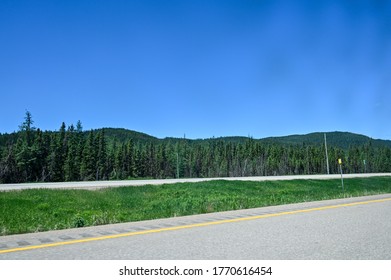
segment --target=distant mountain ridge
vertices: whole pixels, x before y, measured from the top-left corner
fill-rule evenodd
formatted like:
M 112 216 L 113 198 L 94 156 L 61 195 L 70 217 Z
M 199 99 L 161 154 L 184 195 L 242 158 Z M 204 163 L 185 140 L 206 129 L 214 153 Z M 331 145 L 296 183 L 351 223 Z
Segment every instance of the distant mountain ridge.
M 378 147 L 384 146 L 391 147 L 391 140 L 373 139 L 364 135 L 347 132 L 342 132 L 336 131 L 334 132 L 326 132 L 326 137 L 328 145 L 337 147 L 347 149 L 351 146 L 357 146 L 364 145 L 370 142 L 373 146 Z M 260 139 L 260 141 L 274 143 L 298 145 L 299 144 L 310 144 L 315 145 L 324 143 L 324 132 L 317 132 L 301 135 L 294 135 L 278 137 L 271 137 Z
M 115 140 L 122 143 L 127 141 L 131 139 L 136 142 L 157 142 L 160 140 L 159 139 L 153 136 L 149 135 L 145 133 L 135 131 L 122 128 L 103 128 L 101 129 L 97 129 L 96 131 L 104 130 L 106 137 L 110 139 Z
M 114 128 L 104 128 L 107 137 L 119 142 L 125 142 L 130 139 L 136 142 L 153 142 L 155 143 L 168 141 L 173 142 L 181 141 L 185 140 L 191 143 L 196 143 L 214 141 L 219 141 L 237 143 L 242 143 L 251 139 L 254 141 L 259 141 L 266 144 L 273 144 L 273 143 L 285 145 L 320 145 L 324 144 L 324 132 L 317 132 L 299 135 L 301 134 L 276 137 L 269 137 L 258 139 L 254 139 L 249 137 L 237 136 L 232 136 L 201 139 L 190 139 L 170 137 L 163 138 L 159 138 L 143 133 L 131 130 Z M 375 147 L 391 147 L 391 140 L 373 139 L 364 135 L 347 132 L 334 131 L 336 132 L 326 132 L 327 142 L 328 146 L 332 146 L 344 149 L 347 149 L 352 146 L 361 146 L 370 143 Z
M 92 130 L 96 132 L 103 130 L 109 143 L 124 143 L 131 139 L 136 143 L 140 143 L 140 144 L 148 142 L 157 144 L 169 142 L 174 143 L 181 141 L 185 141 L 189 143 L 204 143 L 218 141 L 233 143 L 243 143 L 249 140 L 256 141 L 267 144 L 296 145 L 324 145 L 324 132 L 317 132 L 306 134 L 299 134 L 275 137 L 269 137 L 257 139 L 241 136 L 231 136 L 201 139 L 190 139 L 171 137 L 159 138 L 140 132 L 122 128 L 101 128 Z M 352 146 L 361 146 L 370 143 L 375 147 L 387 147 L 391 148 L 391 140 L 373 139 L 367 136 L 355 133 L 335 131 L 336 132 L 326 132 L 328 146 L 341 148 L 345 150 Z M 15 143 L 19 132 L 15 132 L 10 134 L 0 134 L 0 147 L 10 141 Z M 90 131 L 84 131 L 85 135 Z

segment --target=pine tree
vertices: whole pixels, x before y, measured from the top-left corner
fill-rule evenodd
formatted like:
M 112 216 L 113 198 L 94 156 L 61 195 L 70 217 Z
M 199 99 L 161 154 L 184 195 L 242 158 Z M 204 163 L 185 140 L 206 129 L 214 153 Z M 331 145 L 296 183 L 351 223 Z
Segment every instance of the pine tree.
M 35 160 L 34 163 L 32 170 L 32 179 L 35 181 L 46 181 L 47 177 L 47 158 L 49 154 L 49 149 L 50 145 L 47 144 L 45 136 L 43 132 L 39 129 L 37 129 L 36 136 L 34 140 L 34 142 L 32 146 L 32 155 Z
M 0 183 L 14 183 L 19 181 L 18 170 L 18 168 L 15 154 L 13 145 L 9 145 L 3 152 L 2 159 L 0 162 Z
M 66 127 L 64 121 L 60 128 L 59 132 L 52 137 L 52 142 L 51 149 L 52 151 L 50 157 L 50 171 L 51 175 L 50 177 L 52 181 L 59 182 L 63 182 L 65 179 L 64 173 L 65 161 L 67 153 L 67 148 Z
M 83 156 L 83 152 L 85 143 L 85 141 L 83 133 L 83 129 L 81 121 L 80 120 L 77 122 L 75 134 L 76 150 L 75 167 L 77 176 L 77 180 L 82 180 L 81 172 L 81 168 Z
M 64 169 L 65 177 L 65 181 L 77 181 L 79 177 L 79 171 L 77 163 L 78 152 L 78 148 L 77 137 L 75 129 L 73 125 L 72 125 L 68 128 L 67 133 L 67 135 L 68 143 Z
M 33 176 L 32 176 L 36 158 L 34 156 L 32 150 L 33 141 L 34 133 L 36 129 L 32 126 L 34 122 L 33 122 L 31 113 L 28 111 L 26 111 L 25 121 L 19 126 L 20 130 L 19 137 L 16 144 L 15 149 L 15 156 L 16 162 L 18 169 L 19 180 L 18 181 L 22 182 L 26 182 L 33 181 Z
M 98 132 L 98 134 L 96 140 L 96 149 L 97 147 L 96 153 L 95 151 L 97 157 L 96 166 L 96 180 L 106 180 L 108 176 L 107 175 L 107 146 L 105 136 L 104 129 L 103 129 Z
M 25 120 L 19 127 L 21 133 L 23 138 L 26 143 L 27 147 L 31 147 L 32 145 L 34 135 L 33 134 L 36 129 L 33 125 L 34 122 L 32 118 L 32 114 L 28 111 L 26 111 L 25 116 Z
M 91 130 L 89 134 L 86 142 L 83 149 L 83 155 L 82 159 L 80 172 L 81 176 L 81 179 L 85 181 L 91 180 L 95 180 L 96 176 L 96 156 L 95 152 L 96 150 L 95 145 L 94 132 Z
M 131 178 L 132 178 L 136 177 L 135 162 L 135 154 L 133 141 L 131 138 L 126 144 L 126 151 L 124 160 L 126 161 L 126 177 Z

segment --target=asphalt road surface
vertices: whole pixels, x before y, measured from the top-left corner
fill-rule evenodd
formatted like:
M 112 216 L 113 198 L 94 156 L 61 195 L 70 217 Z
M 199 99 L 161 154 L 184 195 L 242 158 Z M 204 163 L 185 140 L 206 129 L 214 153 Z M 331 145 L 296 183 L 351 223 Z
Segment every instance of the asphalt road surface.
M 110 259 L 190 259 L 194 260 L 203 259 L 280 259 L 284 260 L 295 259 L 312 259 L 353 260 L 357 259 L 378 260 L 391 260 L 391 194 L 277 206 L 191 216 L 77 229 L 18 235 L 0 237 L 0 259 L 91 259 L 95 260 Z
M 340 179 L 340 174 L 333 174 L 331 175 L 303 175 L 281 176 L 240 177 L 209 178 L 176 179 L 148 180 L 132 180 L 110 181 L 96 181 L 74 182 L 43 183 L 34 183 L 12 184 L 0 184 L 0 191 L 4 191 L 28 189 L 48 188 L 53 189 L 94 189 L 112 187 L 132 186 L 153 185 L 170 184 L 174 183 L 193 182 L 198 182 L 216 180 L 224 180 L 255 181 L 289 180 L 300 179 Z M 366 173 L 364 174 L 345 174 L 343 178 L 371 177 L 378 176 L 391 176 L 391 173 Z

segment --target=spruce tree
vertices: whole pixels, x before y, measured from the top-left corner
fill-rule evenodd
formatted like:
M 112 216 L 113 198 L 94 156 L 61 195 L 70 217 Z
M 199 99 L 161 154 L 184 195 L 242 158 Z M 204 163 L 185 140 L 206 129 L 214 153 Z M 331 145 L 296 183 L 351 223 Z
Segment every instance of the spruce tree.
M 6 149 L 4 149 L 0 162 L 0 183 L 14 183 L 19 181 L 18 167 L 13 145 L 9 145 Z
M 66 128 L 64 121 L 60 128 L 59 132 L 52 137 L 52 143 L 51 148 L 52 150 L 50 158 L 50 162 L 51 180 L 57 182 L 61 182 L 65 180 L 64 171 L 66 155 L 67 155 L 67 143 L 65 127 Z
M 106 180 L 107 178 L 107 146 L 105 136 L 104 129 L 103 129 L 98 132 L 98 134 L 96 140 L 96 155 L 97 159 L 96 164 L 96 180 Z
M 95 180 L 96 176 L 96 160 L 94 132 L 91 130 L 88 135 L 88 137 L 83 149 L 83 153 L 81 165 L 80 170 L 81 175 L 81 179 L 85 181 L 90 180 Z
M 79 171 L 77 167 L 78 146 L 76 133 L 75 129 L 73 125 L 72 125 L 68 128 L 67 133 L 67 140 L 68 138 L 67 145 L 67 153 L 65 159 L 64 174 L 65 172 L 65 181 L 74 181 L 78 180 L 79 176 Z
M 34 133 L 36 129 L 32 126 L 34 122 L 33 122 L 31 113 L 28 111 L 26 111 L 25 120 L 19 127 L 20 129 L 19 134 L 20 136 L 17 141 L 15 148 L 15 157 L 18 169 L 18 182 L 26 182 L 33 181 L 33 171 L 36 159 L 34 156 L 32 149 Z

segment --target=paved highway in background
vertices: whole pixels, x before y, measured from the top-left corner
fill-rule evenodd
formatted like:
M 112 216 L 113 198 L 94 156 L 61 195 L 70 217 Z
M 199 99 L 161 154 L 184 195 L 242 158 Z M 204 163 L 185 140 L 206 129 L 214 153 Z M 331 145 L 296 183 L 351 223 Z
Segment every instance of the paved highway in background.
M 92 259 L 96 260 L 107 259 L 145 259 L 149 260 L 180 259 L 280 259 L 284 260 L 297 259 L 391 260 L 391 194 L 380 195 L 277 206 L 190 216 L 102 226 L 0 237 L 0 259 Z
M 307 179 L 307 180 L 314 179 L 340 179 L 340 174 L 333 174 L 331 175 L 303 175 L 281 176 L 271 176 L 249 177 L 234 177 L 212 178 L 203 178 L 181 179 L 146 180 L 133 180 L 111 181 L 94 181 L 72 182 L 46 183 L 34 183 L 12 184 L 0 184 L 0 191 L 45 188 L 54 189 L 95 189 L 111 187 L 136 186 L 149 185 L 155 185 L 190 182 L 197 182 L 217 180 L 224 180 L 255 181 L 261 181 L 284 180 Z M 363 174 L 345 174 L 343 178 L 369 177 L 380 176 L 391 176 L 391 173 L 367 173 Z

